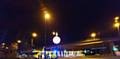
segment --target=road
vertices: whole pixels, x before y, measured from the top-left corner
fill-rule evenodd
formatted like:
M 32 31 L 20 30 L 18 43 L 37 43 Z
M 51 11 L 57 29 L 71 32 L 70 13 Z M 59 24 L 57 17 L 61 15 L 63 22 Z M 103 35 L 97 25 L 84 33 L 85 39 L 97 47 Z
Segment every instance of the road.
M 120 59 L 120 57 L 108 56 L 104 57 L 75 57 L 63 58 L 58 58 L 61 59 Z

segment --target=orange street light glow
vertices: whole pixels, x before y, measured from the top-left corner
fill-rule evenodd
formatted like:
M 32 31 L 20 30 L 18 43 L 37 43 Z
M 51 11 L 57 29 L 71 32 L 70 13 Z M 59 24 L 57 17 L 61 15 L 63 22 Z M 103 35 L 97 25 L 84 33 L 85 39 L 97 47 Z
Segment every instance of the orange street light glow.
M 33 38 L 34 37 L 37 37 L 37 33 L 33 32 L 35 33 L 32 33 Z
M 103 41 L 98 41 L 96 42 L 92 42 L 84 43 L 80 44 L 81 46 L 86 45 L 96 44 L 103 43 Z
M 51 17 L 50 14 L 46 11 L 44 11 L 44 16 L 45 20 L 51 19 L 49 18 Z
M 119 18 L 118 16 L 113 19 L 117 20 L 119 19 Z
M 116 23 L 115 22 L 114 27 L 118 28 L 120 25 L 120 23 Z
M 96 38 L 95 40 L 89 39 L 82 41 L 83 42 L 90 42 L 95 41 L 99 41 L 101 39 Z
M 96 33 L 91 33 L 91 37 L 96 37 Z

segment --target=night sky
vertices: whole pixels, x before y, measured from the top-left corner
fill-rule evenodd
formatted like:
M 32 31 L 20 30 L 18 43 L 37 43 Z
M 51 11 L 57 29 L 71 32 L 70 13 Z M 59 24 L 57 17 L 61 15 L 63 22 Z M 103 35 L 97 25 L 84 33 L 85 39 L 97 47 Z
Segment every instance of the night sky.
M 88 37 L 91 32 L 96 32 L 101 35 L 104 33 L 107 33 L 113 31 L 112 25 L 114 20 L 115 15 L 116 16 L 120 16 L 120 1 L 118 0 L 45 0 L 44 3 L 47 8 L 51 11 L 53 17 L 51 23 L 47 25 L 48 38 L 51 39 L 50 34 L 50 32 L 55 31 L 59 32 L 60 36 L 62 39 L 62 43 L 67 43 L 74 42 L 78 41 L 83 40 Z M 5 41 L 12 42 L 16 40 L 17 39 L 24 39 L 28 40 L 31 38 L 29 37 L 31 32 L 38 32 L 39 36 L 38 41 L 37 43 L 42 44 L 39 42 L 42 42 L 43 38 L 40 38 L 44 36 L 43 34 L 44 32 L 44 22 L 42 16 L 39 15 L 41 15 L 40 6 L 41 1 L 37 0 L 0 0 L 0 40 L 1 42 Z

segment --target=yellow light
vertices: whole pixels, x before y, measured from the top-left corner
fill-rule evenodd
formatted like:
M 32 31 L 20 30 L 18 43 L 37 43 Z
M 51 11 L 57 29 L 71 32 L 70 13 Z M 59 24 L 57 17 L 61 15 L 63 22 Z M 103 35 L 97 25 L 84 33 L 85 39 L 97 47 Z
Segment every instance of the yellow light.
M 117 16 L 113 19 L 118 20 L 120 18 Z
M 17 40 L 17 43 L 21 43 L 21 40 Z
M 119 22 L 118 21 L 118 19 L 115 19 L 115 23 Z
M 50 14 L 46 11 L 44 11 L 44 16 L 45 20 L 51 19 L 49 18 L 51 17 Z
M 34 37 L 37 37 L 37 33 L 33 32 L 35 33 L 32 33 L 33 38 Z
M 96 37 L 96 33 L 92 32 L 94 33 L 91 33 L 91 37 L 94 37 L 92 38 Z
M 82 46 L 83 45 L 89 45 L 94 44 L 103 43 L 103 41 L 95 41 L 97 42 L 93 42 L 83 43 L 79 44 Z
M 14 49 L 18 49 L 18 43 L 13 43 L 12 46 Z
M 114 27 L 118 28 L 120 26 L 120 22 L 119 24 L 118 22 L 114 24 Z
M 95 41 L 99 41 L 101 39 L 95 38 L 95 40 L 89 39 L 82 41 L 83 42 L 90 42 Z

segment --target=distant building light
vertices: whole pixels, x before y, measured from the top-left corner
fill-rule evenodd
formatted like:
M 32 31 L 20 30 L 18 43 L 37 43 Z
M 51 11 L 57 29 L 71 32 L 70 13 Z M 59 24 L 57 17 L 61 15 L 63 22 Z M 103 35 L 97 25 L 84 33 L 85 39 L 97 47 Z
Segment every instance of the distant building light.
M 5 47 L 5 49 L 8 49 L 8 47 Z
M 7 45 L 4 43 L 2 43 L 2 45 Z

